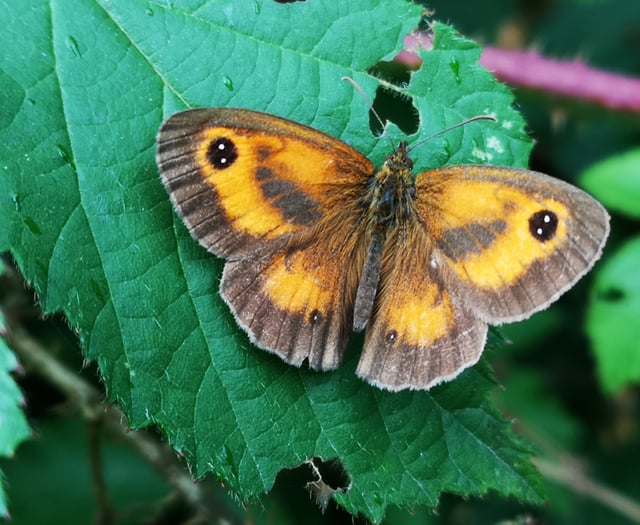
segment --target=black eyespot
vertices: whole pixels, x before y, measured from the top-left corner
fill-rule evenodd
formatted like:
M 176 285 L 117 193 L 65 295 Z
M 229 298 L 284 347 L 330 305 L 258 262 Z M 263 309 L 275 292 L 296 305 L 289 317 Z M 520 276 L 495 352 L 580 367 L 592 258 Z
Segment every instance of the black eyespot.
M 558 217 L 554 212 L 547 210 L 542 210 L 533 214 L 529 219 L 529 230 L 532 236 L 537 240 L 541 242 L 545 242 L 551 240 L 556 234 L 558 223 Z
M 397 331 L 395 330 L 391 330 L 386 333 L 385 338 L 385 343 L 390 345 L 395 343 L 397 341 L 398 335 Z
M 221 137 L 212 141 L 209 146 L 207 154 L 207 158 L 214 167 L 218 169 L 225 169 L 233 165 L 238 157 L 238 151 L 236 146 L 233 141 L 225 137 Z
M 323 315 L 322 314 L 319 310 L 315 309 L 310 313 L 309 317 L 309 321 L 312 325 L 316 325 L 321 323 L 323 319 Z

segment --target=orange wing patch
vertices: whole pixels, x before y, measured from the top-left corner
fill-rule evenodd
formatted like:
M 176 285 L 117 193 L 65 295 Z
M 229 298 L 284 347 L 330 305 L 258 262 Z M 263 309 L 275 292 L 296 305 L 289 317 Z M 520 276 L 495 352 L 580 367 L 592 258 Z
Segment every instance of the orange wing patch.
M 466 184 L 450 183 L 439 190 L 437 202 L 431 202 L 429 207 L 442 210 L 442 220 L 430 223 L 438 245 L 449 259 L 454 263 L 452 267 L 461 278 L 472 274 L 475 285 L 490 289 L 514 282 L 520 278 L 527 267 L 536 261 L 545 259 L 567 240 L 566 220 L 569 215 L 568 206 L 552 198 L 524 194 L 513 187 L 493 184 L 483 181 L 474 181 Z M 538 213 L 545 210 L 551 211 L 555 216 L 557 227 L 553 237 L 542 244 L 530 230 L 537 226 L 529 223 Z M 543 228 L 545 219 L 543 214 L 539 219 Z
M 265 270 L 264 275 L 265 280 L 263 288 L 276 308 L 293 312 L 300 313 L 310 322 L 324 317 L 335 302 L 335 291 L 340 269 L 335 267 L 323 268 L 318 260 L 308 260 L 319 256 L 318 252 L 313 254 L 297 251 L 289 255 L 283 253 L 275 258 L 269 268 Z
M 307 359 L 311 368 L 325 370 L 336 368 L 341 362 L 350 332 L 353 303 L 360 269 L 354 262 L 354 258 L 363 257 L 364 244 L 360 235 L 343 226 L 328 232 L 323 243 L 284 249 L 268 259 L 252 258 L 226 263 L 220 288 L 221 294 L 232 310 L 237 321 L 245 330 L 256 345 L 279 355 L 288 362 L 298 366 Z
M 419 290 L 413 289 L 413 294 L 408 290 L 399 290 L 398 286 L 401 282 L 391 286 L 385 307 L 375 321 L 383 321 L 389 328 L 383 337 L 390 343 L 397 341 L 402 345 L 428 347 L 447 335 L 452 330 L 453 308 L 450 297 L 439 288 L 436 282 L 424 280 L 413 285 L 419 285 Z
M 206 129 L 201 135 L 196 157 L 205 179 L 217 194 L 219 202 L 233 228 L 238 229 L 253 237 L 272 239 L 297 231 L 302 227 L 311 225 L 318 221 L 326 211 L 322 192 L 318 191 L 318 186 L 330 179 L 331 158 L 317 151 L 310 152 L 308 145 L 280 136 L 269 136 L 251 131 L 212 127 Z M 298 169 L 290 163 L 294 159 L 304 159 L 304 170 Z

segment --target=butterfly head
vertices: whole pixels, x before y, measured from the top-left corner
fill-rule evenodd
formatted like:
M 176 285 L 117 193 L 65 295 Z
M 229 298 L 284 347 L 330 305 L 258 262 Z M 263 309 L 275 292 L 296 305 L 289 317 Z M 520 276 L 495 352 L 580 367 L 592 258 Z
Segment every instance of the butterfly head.
M 409 156 L 409 148 L 407 142 L 401 141 L 398 146 L 385 160 L 383 165 L 383 169 L 386 168 L 390 171 L 397 174 L 403 174 L 407 172 L 411 173 L 413 169 L 413 162 Z

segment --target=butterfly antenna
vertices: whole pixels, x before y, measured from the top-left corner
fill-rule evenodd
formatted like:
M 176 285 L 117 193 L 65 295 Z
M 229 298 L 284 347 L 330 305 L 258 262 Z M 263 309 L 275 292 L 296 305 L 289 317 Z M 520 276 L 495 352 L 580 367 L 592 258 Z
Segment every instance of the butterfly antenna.
M 460 127 L 464 126 L 472 122 L 480 120 L 490 120 L 494 122 L 498 122 L 496 118 L 492 116 L 488 115 L 478 115 L 455 124 L 439 131 L 427 137 L 422 139 L 415 143 L 410 146 L 409 151 L 413 150 L 416 147 L 436 137 Z
M 385 123 L 379 115 L 374 108 L 373 104 L 369 98 L 357 82 L 353 79 L 345 76 L 341 80 L 349 82 L 361 96 L 365 101 L 369 107 L 370 112 L 372 113 L 380 125 L 383 131 L 379 138 L 385 135 L 386 131 Z M 394 151 L 397 149 L 395 147 L 392 141 L 391 145 Z

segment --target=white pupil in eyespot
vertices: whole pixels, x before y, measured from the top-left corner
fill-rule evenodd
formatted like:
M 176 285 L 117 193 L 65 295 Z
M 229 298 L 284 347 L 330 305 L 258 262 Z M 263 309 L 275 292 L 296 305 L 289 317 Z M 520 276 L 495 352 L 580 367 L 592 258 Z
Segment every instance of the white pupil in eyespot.
M 224 143 L 220 143 L 219 145 L 218 143 L 218 150 L 221 151 L 225 150 L 225 145 Z M 220 164 L 226 164 L 227 160 L 225 157 L 223 157 L 219 159 Z

